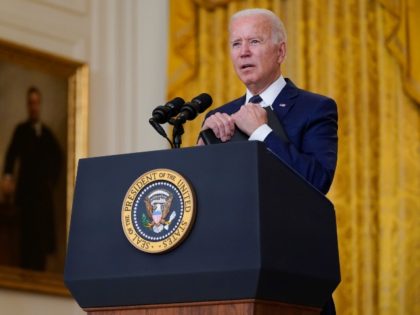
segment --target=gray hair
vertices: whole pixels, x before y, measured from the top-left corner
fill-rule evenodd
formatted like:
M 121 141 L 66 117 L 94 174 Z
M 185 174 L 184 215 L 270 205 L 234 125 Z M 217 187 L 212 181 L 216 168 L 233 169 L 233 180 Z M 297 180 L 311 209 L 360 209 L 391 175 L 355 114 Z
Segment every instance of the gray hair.
M 287 42 L 287 36 L 285 28 L 283 23 L 278 16 L 271 11 L 266 9 L 258 8 L 254 8 L 252 9 L 248 9 L 242 10 L 237 12 L 231 17 L 229 25 L 229 31 L 231 31 L 231 26 L 234 20 L 241 17 L 253 16 L 262 15 L 268 18 L 271 24 L 272 28 L 272 39 L 274 43 L 278 44 L 282 42 Z

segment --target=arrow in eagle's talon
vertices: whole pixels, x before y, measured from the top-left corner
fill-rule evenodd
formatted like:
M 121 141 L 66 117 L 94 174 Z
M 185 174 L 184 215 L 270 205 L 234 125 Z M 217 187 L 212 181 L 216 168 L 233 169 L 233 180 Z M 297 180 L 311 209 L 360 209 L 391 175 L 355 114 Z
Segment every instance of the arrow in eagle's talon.
M 174 211 L 173 211 L 170 216 L 169 221 L 170 222 L 174 221 L 173 220 L 176 216 L 176 212 Z
M 167 221 L 165 221 L 164 229 L 167 230 L 169 229 L 169 226 L 173 220 L 176 216 L 176 212 L 174 211 L 173 211 L 170 216 L 169 220 Z

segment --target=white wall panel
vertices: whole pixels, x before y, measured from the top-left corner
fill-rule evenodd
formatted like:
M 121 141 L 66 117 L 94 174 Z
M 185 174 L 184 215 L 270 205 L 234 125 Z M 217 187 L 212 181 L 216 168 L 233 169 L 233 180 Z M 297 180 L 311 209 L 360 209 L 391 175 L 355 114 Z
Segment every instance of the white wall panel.
M 0 0 L 0 37 L 5 39 L 59 55 L 62 55 L 81 60 L 85 60 L 89 53 L 88 49 L 90 20 L 90 16 L 87 7 L 83 13 L 66 10 L 40 2 L 25 0 Z
M 165 103 L 166 93 L 166 62 L 168 15 L 168 0 L 130 0 L 0 0 L 0 38 L 37 49 L 88 63 L 90 67 L 90 75 L 89 154 L 94 156 L 168 148 L 165 141 L 152 128 L 147 122 L 153 107 Z M 72 299 L 31 293 L 0 289 L 0 314 L 24 315 L 29 314 L 79 314 L 83 313 Z
M 122 2 L 116 2 L 112 0 L 92 0 L 91 62 L 92 86 L 92 101 L 90 128 L 91 138 L 95 140 L 91 145 L 91 155 L 100 155 L 159 149 L 168 147 L 165 142 L 151 127 L 148 123 L 148 119 L 153 108 L 160 104 L 164 103 L 166 94 L 166 54 L 168 5 L 166 1 L 146 1 L 126 0 Z
M 3 315 L 79 315 L 86 314 L 71 298 L 52 296 L 37 294 L 26 292 L 22 292 L 0 289 L 0 314 Z
M 72 1 L 66 0 L 29 0 L 27 1 L 37 2 L 49 6 L 60 9 L 60 10 L 65 11 L 67 10 L 77 14 L 87 14 L 88 12 L 89 1 L 85 0 L 70 0 Z

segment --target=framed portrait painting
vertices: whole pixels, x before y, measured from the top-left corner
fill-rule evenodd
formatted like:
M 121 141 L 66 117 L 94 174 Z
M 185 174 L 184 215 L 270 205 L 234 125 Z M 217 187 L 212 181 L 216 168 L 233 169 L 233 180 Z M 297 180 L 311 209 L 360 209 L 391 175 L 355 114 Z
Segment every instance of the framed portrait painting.
M 63 283 L 63 274 L 66 250 L 68 224 L 70 215 L 77 159 L 87 155 L 88 75 L 88 68 L 86 64 L 0 40 L 0 168 L 1 172 L 0 191 L 0 286 L 56 294 L 69 294 Z

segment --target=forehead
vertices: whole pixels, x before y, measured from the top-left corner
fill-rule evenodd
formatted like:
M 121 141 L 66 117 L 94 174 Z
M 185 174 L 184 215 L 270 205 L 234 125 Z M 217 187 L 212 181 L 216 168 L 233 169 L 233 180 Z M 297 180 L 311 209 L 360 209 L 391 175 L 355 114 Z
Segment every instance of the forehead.
M 252 16 L 247 16 L 239 17 L 233 20 L 230 27 L 230 40 L 233 40 L 242 38 L 257 37 L 261 37 L 265 38 L 271 35 L 271 28 L 272 30 L 271 24 L 268 18 L 262 15 L 254 15 Z

